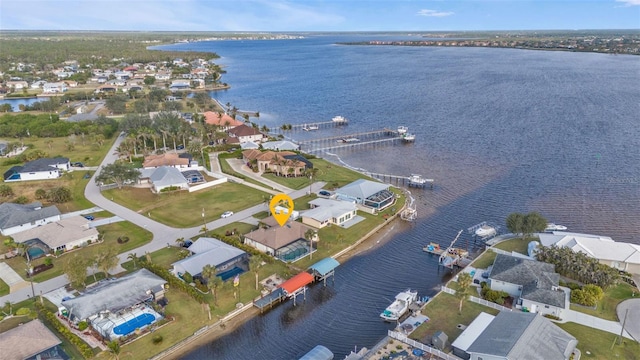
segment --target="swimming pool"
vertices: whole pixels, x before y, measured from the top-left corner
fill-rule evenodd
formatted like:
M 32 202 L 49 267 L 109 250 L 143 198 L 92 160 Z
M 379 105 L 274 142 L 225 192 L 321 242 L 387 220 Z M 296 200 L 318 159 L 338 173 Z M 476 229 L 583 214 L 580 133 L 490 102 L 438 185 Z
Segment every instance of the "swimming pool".
M 116 335 L 120 335 L 122 336 L 127 335 L 134 331 L 135 329 L 144 327 L 154 322 L 155 320 L 155 316 L 148 313 L 144 313 L 118 326 L 114 327 L 113 331 Z
M 30 247 L 32 248 L 28 248 L 27 252 L 31 260 L 36 259 L 45 255 L 45 251 L 40 248 L 36 247 Z
M 220 273 L 217 274 L 217 276 L 221 278 L 224 281 L 235 276 L 235 275 L 243 273 L 244 271 L 243 269 L 238 267 L 235 267 L 227 271 Z

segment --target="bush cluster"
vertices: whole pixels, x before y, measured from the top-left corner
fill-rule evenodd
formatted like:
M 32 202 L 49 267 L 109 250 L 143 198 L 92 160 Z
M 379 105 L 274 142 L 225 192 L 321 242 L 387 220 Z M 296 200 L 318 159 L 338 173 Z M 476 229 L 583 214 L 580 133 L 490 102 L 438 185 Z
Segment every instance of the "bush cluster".
M 570 302 L 586 306 L 595 306 L 599 300 L 601 300 L 604 295 L 603 289 L 596 285 L 589 284 L 582 287 L 582 289 L 572 289 Z
M 128 242 L 129 241 L 129 237 L 125 236 L 121 237 L 118 237 L 117 242 L 119 244 L 123 244 Z
M 158 344 L 162 342 L 163 340 L 163 339 L 162 335 L 156 335 L 152 337 L 152 340 L 153 344 Z
M 80 337 L 74 334 L 65 326 L 60 322 L 56 315 L 49 311 L 43 308 L 37 303 L 36 306 L 40 307 L 40 314 L 43 315 L 45 321 L 55 328 L 60 334 L 66 338 L 75 346 L 76 346 L 83 356 L 87 359 L 92 358 L 94 355 L 92 350 L 90 346 L 85 343 Z
M 30 277 L 30 275 L 35 275 L 50 269 L 55 265 L 51 264 L 47 265 L 45 262 L 45 264 L 41 264 L 36 266 L 33 268 L 33 272 L 31 274 L 27 273 L 27 277 Z
M 504 291 L 499 291 L 490 289 L 486 282 L 482 282 L 482 288 L 481 293 L 483 298 L 488 301 L 493 302 L 500 305 L 504 305 L 505 299 L 510 295 Z
M 143 257 L 140 262 L 141 266 L 145 268 L 155 274 L 163 278 L 172 287 L 184 292 L 193 298 L 200 303 L 204 303 L 204 295 L 196 289 L 180 279 L 159 265 L 155 264 L 149 262 Z
M 226 243 L 242 250 L 250 254 L 250 255 L 254 255 L 260 257 L 264 261 L 268 263 L 273 263 L 275 259 L 265 254 L 250 246 L 244 244 L 238 239 L 234 237 L 224 236 L 220 234 L 213 234 L 212 236 Z

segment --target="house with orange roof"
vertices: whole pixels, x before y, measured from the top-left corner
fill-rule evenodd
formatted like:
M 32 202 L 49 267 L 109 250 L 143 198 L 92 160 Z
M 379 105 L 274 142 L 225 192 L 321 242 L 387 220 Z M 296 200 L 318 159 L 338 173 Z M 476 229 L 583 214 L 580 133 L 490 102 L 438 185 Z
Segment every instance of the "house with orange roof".
M 290 151 L 282 151 L 278 152 L 274 151 L 261 151 L 257 149 L 249 149 L 242 152 L 244 161 L 251 168 L 257 168 L 259 172 L 271 172 L 281 176 L 303 176 L 306 168 L 313 168 L 313 164 L 298 154 Z
M 155 168 L 163 166 L 169 166 L 177 168 L 188 168 L 192 166 L 192 162 L 189 157 L 185 156 L 180 156 L 183 154 L 171 153 L 163 153 L 165 154 L 153 155 L 149 155 L 145 157 L 143 164 L 143 168 L 147 169 L 150 168 Z
M 229 130 L 237 126 L 245 124 L 241 121 L 235 119 L 227 114 L 220 112 L 221 113 L 216 112 L 208 111 L 204 113 L 205 121 L 208 124 L 212 125 L 219 126 L 225 131 Z

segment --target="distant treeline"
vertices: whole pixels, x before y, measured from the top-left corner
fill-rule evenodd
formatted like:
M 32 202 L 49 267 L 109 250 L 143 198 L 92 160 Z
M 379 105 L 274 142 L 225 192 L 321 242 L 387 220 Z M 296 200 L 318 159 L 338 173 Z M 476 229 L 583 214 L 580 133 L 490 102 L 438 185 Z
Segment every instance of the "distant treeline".
M 103 116 L 94 121 L 85 121 L 75 122 L 61 121 L 57 114 L 42 114 L 38 115 L 28 114 L 19 114 L 15 115 L 5 115 L 0 118 L 0 133 L 3 137 L 22 138 L 26 138 L 30 136 L 47 137 L 65 137 L 73 134 L 77 135 L 86 134 L 84 135 L 100 134 L 107 138 L 111 138 L 118 129 L 118 124 L 116 120 L 109 118 Z

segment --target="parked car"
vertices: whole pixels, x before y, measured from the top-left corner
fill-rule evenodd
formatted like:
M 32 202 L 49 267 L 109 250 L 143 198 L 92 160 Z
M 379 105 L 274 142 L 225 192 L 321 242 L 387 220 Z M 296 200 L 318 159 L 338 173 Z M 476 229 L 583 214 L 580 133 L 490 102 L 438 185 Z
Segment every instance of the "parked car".
M 182 145 L 177 145 L 177 150 L 182 150 L 186 147 L 185 146 L 181 144 Z
M 182 242 L 181 246 L 185 248 L 189 248 L 193 243 L 193 241 L 189 240 L 184 240 L 186 241 Z
M 221 218 L 227 218 L 233 215 L 234 213 L 231 211 L 225 211 L 221 216 Z
M 81 162 L 76 162 L 72 164 L 72 166 L 77 167 L 84 167 L 83 163 Z
M 84 218 L 88 220 L 92 221 L 96 218 L 92 215 L 84 215 Z
M 320 192 L 319 190 L 319 195 L 324 196 L 331 196 L 331 193 L 325 190 L 321 190 Z

